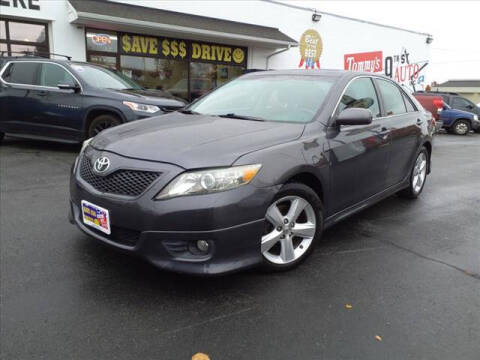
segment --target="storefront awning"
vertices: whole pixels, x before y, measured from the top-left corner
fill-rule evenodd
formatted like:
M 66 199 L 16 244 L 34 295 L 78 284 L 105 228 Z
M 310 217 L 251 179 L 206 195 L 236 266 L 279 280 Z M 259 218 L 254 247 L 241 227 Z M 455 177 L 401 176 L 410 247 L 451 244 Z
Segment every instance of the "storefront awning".
M 215 41 L 243 45 L 257 44 L 265 47 L 280 48 L 298 45 L 296 41 L 275 28 L 194 15 L 121 3 L 102 0 L 69 0 L 71 6 L 69 19 L 71 23 L 109 30 L 139 32 L 155 35 L 180 36 L 191 39 Z

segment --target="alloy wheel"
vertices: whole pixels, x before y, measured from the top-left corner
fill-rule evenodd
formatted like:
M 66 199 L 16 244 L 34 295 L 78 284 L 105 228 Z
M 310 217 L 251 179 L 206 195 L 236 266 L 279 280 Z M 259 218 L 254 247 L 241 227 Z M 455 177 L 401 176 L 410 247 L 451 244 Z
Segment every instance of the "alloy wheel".
M 468 125 L 463 122 L 460 122 L 455 125 L 455 129 L 457 134 L 462 135 L 466 134 L 468 131 L 469 130 Z
M 426 176 L 427 168 L 427 157 L 425 153 L 421 152 L 417 158 L 413 171 L 412 182 L 412 188 L 414 192 L 414 193 L 418 194 L 421 190 L 424 184 Z
M 264 234 L 261 241 L 261 251 L 264 257 L 272 263 L 284 265 L 295 261 L 304 255 L 311 245 L 316 232 L 317 226 L 315 211 L 308 201 L 298 196 L 286 196 L 275 201 L 267 210 L 265 218 L 266 221 Z

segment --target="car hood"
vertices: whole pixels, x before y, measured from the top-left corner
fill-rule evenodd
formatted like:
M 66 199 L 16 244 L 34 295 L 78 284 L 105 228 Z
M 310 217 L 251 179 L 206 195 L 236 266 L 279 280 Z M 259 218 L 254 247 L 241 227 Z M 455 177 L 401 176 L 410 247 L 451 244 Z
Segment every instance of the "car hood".
M 186 105 L 185 101 L 166 92 L 161 90 L 138 89 L 126 89 L 122 90 L 112 89 L 105 89 L 105 91 L 109 92 L 119 98 L 125 100 L 147 104 L 169 107 L 176 108 L 180 108 Z
M 468 119 L 473 119 L 473 118 L 475 114 L 473 113 L 457 109 L 450 108 L 443 110 L 440 114 L 440 118 L 446 118 L 449 114 L 452 115 L 452 114 L 455 116 L 462 116 Z
M 129 123 L 105 130 L 92 141 L 91 145 L 98 150 L 109 151 L 123 156 L 146 160 L 170 163 L 187 169 L 223 166 L 229 166 L 237 159 L 244 154 L 296 139 L 301 136 L 305 124 L 299 124 L 231 119 L 205 115 L 189 115 L 176 112 Z

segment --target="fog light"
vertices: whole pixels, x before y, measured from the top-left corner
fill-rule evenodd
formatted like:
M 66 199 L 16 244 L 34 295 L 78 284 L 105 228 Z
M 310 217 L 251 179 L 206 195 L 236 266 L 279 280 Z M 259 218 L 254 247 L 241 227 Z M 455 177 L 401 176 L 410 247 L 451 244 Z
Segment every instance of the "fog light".
M 203 240 L 198 240 L 196 243 L 197 249 L 202 252 L 205 253 L 207 253 L 209 249 L 209 243 L 207 241 Z

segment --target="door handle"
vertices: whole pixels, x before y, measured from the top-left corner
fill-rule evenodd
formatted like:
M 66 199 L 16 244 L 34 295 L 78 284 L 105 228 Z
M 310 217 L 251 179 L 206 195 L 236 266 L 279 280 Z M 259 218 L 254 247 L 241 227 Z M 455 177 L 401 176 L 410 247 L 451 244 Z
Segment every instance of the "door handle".
M 38 94 L 38 96 L 42 96 L 43 97 L 48 95 L 48 91 L 39 91 Z
M 382 127 L 381 130 L 383 132 L 388 131 L 387 127 Z

